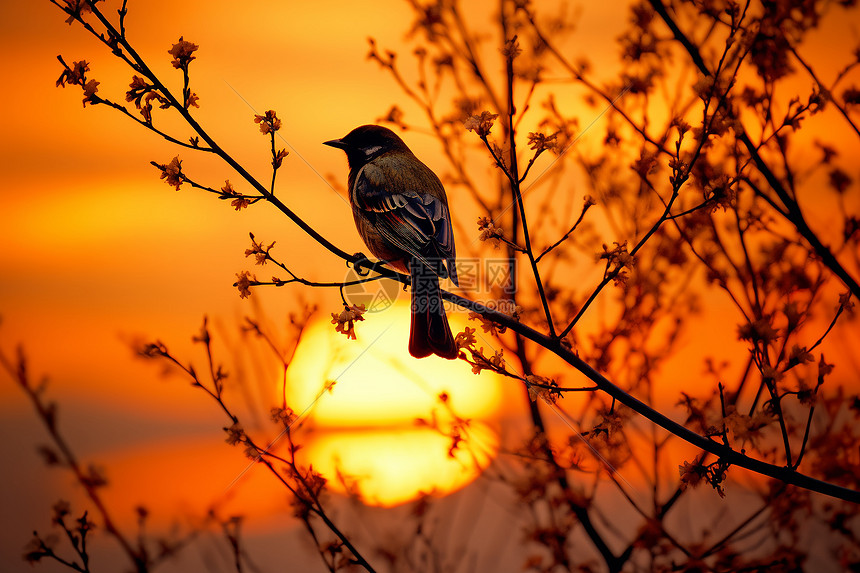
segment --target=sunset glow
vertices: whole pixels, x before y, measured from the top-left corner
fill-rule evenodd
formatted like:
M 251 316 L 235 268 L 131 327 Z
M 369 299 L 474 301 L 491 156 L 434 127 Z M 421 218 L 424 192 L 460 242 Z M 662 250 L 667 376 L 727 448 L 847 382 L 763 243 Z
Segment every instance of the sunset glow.
M 498 444 L 494 433 L 481 423 L 472 423 L 458 449 L 448 453 L 453 440 L 433 429 L 413 426 L 397 428 L 320 433 L 312 437 L 302 458 L 330 479 L 330 484 L 335 491 L 356 495 L 364 503 L 386 507 L 414 501 L 422 495 L 444 496 L 462 488 L 478 477 L 482 469 L 487 466 L 496 452 Z
M 0 43 L 9 84 L 0 93 L 0 352 L 6 362 L 0 370 L 0 571 L 62 570 L 20 559 L 33 532 L 59 539 L 60 554 L 80 560 L 59 525 L 57 507 L 71 524 L 85 512 L 93 522 L 93 571 L 133 569 L 124 552 L 140 550 L 166 573 L 197 570 L 306 571 L 361 570 L 371 560 L 378 571 L 505 572 L 769 569 L 779 551 L 796 551 L 777 565 L 810 572 L 823 561 L 859 568 L 860 519 L 845 494 L 860 487 L 860 357 L 856 281 L 860 275 L 860 18 L 852 2 L 755 2 L 733 13 L 730 2 L 630 1 L 595 3 L 442 1 L 233 2 L 101 1 L 96 5 L 113 20 L 126 5 L 125 34 L 162 84 L 151 83 L 55 5 L 84 7 L 80 0 L 8 0 L 0 11 Z M 450 303 L 447 315 L 454 335 L 468 331 L 456 360 L 408 355 L 411 288 L 389 279 L 360 283 L 360 263 L 336 252 L 370 254 L 354 226 L 344 153 L 322 144 L 365 124 L 387 125 L 440 178 L 446 189 L 461 275 L 440 287 L 502 313 L 506 328 Z M 350 337 L 335 328 L 344 305 L 365 305 Z M 185 556 L 156 563 L 170 538 Z M 76 61 L 96 91 L 69 80 Z M 208 135 L 203 138 L 181 116 L 187 111 Z M 126 108 L 128 115 L 90 98 L 96 95 Z M 792 482 L 808 478 L 840 495 Z M 175 110 L 158 93 L 181 94 Z
M 323 473 L 336 489 L 343 489 L 338 475 L 354 482 L 361 497 L 370 504 L 393 505 L 412 500 L 421 493 L 442 495 L 457 489 L 474 479 L 493 457 L 497 448 L 496 439 L 486 423 L 495 421 L 501 413 L 502 380 L 488 373 L 472 379 L 464 376 L 461 364 L 435 357 L 423 360 L 420 365 L 403 358 L 402 347 L 409 334 L 409 305 L 399 301 L 392 307 L 366 315 L 367 319 L 356 326 L 359 339 L 352 341 L 336 332 L 328 319 L 321 317 L 307 327 L 288 373 L 286 391 L 287 405 L 308 417 L 308 443 L 301 459 Z M 459 331 L 468 324 L 462 313 L 451 313 L 452 330 Z M 464 440 L 450 453 L 454 430 Z M 458 429 L 457 418 L 468 424 Z

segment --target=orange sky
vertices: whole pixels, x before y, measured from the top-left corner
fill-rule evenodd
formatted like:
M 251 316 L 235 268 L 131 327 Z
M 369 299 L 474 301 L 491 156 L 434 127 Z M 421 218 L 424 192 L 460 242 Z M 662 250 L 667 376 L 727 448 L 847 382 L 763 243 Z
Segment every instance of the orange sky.
M 150 160 L 168 162 L 178 151 L 109 109 L 82 109 L 79 88 L 58 89 L 53 85 L 61 70 L 55 56 L 90 62 L 91 76 L 101 82 L 100 93 L 121 102 L 131 75 L 78 27 L 66 25 L 58 9 L 46 2 L 3 2 L 0 41 L 7 72 L 22 87 L 2 92 L 2 160 L 6 177 L 0 214 L 0 344 L 7 353 L 22 342 L 34 373 L 51 377 L 50 397 L 60 403 L 60 424 L 81 459 L 104 464 L 113 485 L 105 494 L 129 529 L 135 504 L 146 503 L 161 528 L 172 519 L 202 514 L 210 501 L 224 498 L 226 485 L 246 467 L 247 459 L 223 443 L 224 416 L 217 407 L 179 378 L 159 379 L 159 367 L 134 359 L 128 343 L 133 340 L 161 338 L 182 358 L 202 358 L 190 342 L 205 314 L 211 316 L 214 332 L 238 339 L 236 324 L 254 308 L 231 285 L 236 272 L 253 266 L 243 257 L 251 230 L 262 240 L 277 240 L 283 256 L 309 279 L 339 280 L 346 270 L 272 209 L 262 205 L 237 214 L 224 203 L 184 187 L 179 193 L 160 182 Z M 132 6 L 127 26 L 137 48 L 165 77 L 182 81 L 170 65 L 167 51 L 180 35 L 202 46 L 192 67 L 193 89 L 202 97 L 198 116 L 223 146 L 263 180 L 268 179 L 268 143 L 252 121 L 254 114 L 275 108 L 286 126 L 282 133 L 292 152 L 280 174 L 279 195 L 310 223 L 351 253 L 362 249 L 345 202 L 317 173 L 345 178 L 345 158 L 322 143 L 385 114 L 397 91 L 380 70 L 365 61 L 369 34 L 385 45 L 399 45 L 408 10 L 402 2 L 376 3 L 373 11 L 351 2 L 323 3 L 213 2 L 206 5 L 158 1 Z M 80 494 L 63 472 L 46 470 L 34 452 L 47 438 L 20 390 L 4 375 L 0 384 L 0 416 L 3 439 L 0 454 L 7 463 L 0 492 L 0 562 L 4 571 L 29 570 L 18 556 L 32 529 L 49 532 L 50 507 L 60 496 L 82 505 Z M 252 530 L 283 527 L 284 497 L 274 480 L 255 470 L 243 482 L 233 506 L 253 517 Z M 293 301 L 300 289 L 256 292 L 255 296 L 283 338 L 284 313 L 300 306 Z M 239 178 L 217 163 L 182 152 L 185 169 L 216 185 L 228 177 L 241 192 Z M 272 387 L 256 396 L 266 412 L 277 393 L 277 369 L 264 366 Z M 326 309 L 337 310 L 339 296 L 335 292 L 303 294 Z M 434 146 L 430 140 L 412 144 L 418 153 Z M 228 360 L 229 352 L 222 343 L 218 348 Z
M 182 358 L 202 358 L 189 341 L 207 314 L 217 330 L 237 339 L 235 324 L 254 308 L 231 285 L 236 272 L 252 267 L 243 255 L 250 230 L 266 243 L 277 239 L 281 255 L 310 279 L 337 280 L 345 267 L 265 204 L 238 214 L 222 202 L 185 187 L 179 193 L 160 182 L 149 160 L 168 162 L 178 151 L 104 106 L 82 109 L 80 89 L 54 87 L 61 68 L 55 56 L 91 62 L 91 76 L 102 82 L 99 93 L 121 100 L 131 75 L 77 25 L 67 26 L 60 11 L 46 0 L 6 0 L 0 7 L 0 51 L 3 55 L 6 86 L 0 93 L 0 149 L 4 178 L 0 196 L 0 346 L 7 354 L 20 342 L 26 350 L 33 372 L 51 377 L 50 396 L 60 403 L 60 422 L 81 458 L 108 461 L 108 474 L 129 485 L 144 503 L 154 504 L 166 488 L 171 501 L 188 497 L 200 482 L 207 500 L 220 494 L 222 481 L 242 470 L 246 460 L 222 444 L 224 415 L 182 379 L 158 379 L 158 368 L 133 358 L 129 340 L 161 338 Z M 400 94 L 387 75 L 365 59 L 368 35 L 382 46 L 401 46 L 411 16 L 404 2 L 319 2 L 206 2 L 130 2 L 129 34 L 138 50 L 177 86 L 181 76 L 170 68 L 167 50 L 181 36 L 202 46 L 191 66 L 193 88 L 201 98 L 198 116 L 223 146 L 264 181 L 269 179 L 267 141 L 252 122 L 253 115 L 274 108 L 285 123 L 284 136 L 292 152 L 279 176 L 279 195 L 307 221 L 348 252 L 363 250 L 344 201 L 318 174 L 346 178 L 345 158 L 320 143 L 382 116 Z M 47 439 L 20 390 L 3 374 L 0 379 L 0 455 L 8 469 L 0 479 L 0 566 L 6 571 L 29 570 L 17 557 L 31 529 L 47 530 L 55 497 L 75 495 L 68 475 L 44 469 L 33 449 Z M 578 38 L 597 63 L 615 60 L 614 40 L 626 17 L 621 1 L 586 7 Z M 827 54 L 858 43 L 857 24 L 834 22 L 836 33 L 818 35 L 811 43 L 823 66 L 837 65 Z M 253 294 L 280 332 L 300 290 L 271 290 Z M 239 178 L 221 165 L 181 151 L 185 169 L 214 185 L 228 177 L 241 192 Z M 284 524 L 267 500 L 278 495 L 270 481 L 251 476 L 263 496 L 245 498 L 239 505 L 279 526 Z M 410 147 L 434 169 L 441 169 L 444 161 L 432 139 L 411 135 Z M 338 308 L 337 292 L 302 293 L 328 311 Z M 138 498 L 124 491 L 115 497 L 128 513 Z M 140 477 L 139 460 L 147 460 L 153 473 Z M 687 338 L 687 349 L 700 343 L 701 332 Z M 214 460 L 216 478 L 199 469 Z M 678 373 L 669 375 L 677 386 L 685 383 Z M 257 401 L 266 402 L 266 390 L 258 388 Z M 476 18 L 484 7 L 475 2 Z

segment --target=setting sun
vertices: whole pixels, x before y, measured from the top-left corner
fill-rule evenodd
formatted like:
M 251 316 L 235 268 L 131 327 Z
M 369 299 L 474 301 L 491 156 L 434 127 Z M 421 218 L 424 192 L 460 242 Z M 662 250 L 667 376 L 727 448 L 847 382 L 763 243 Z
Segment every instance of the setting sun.
M 356 325 L 357 340 L 348 340 L 323 316 L 307 326 L 287 374 L 286 399 L 290 408 L 308 417 L 307 440 L 302 459 L 324 474 L 336 489 L 343 491 L 345 480 L 365 502 L 377 505 L 396 505 L 430 493 L 441 495 L 456 490 L 473 480 L 495 455 L 498 446 L 490 425 L 495 424 L 501 411 L 502 379 L 488 371 L 474 377 L 459 362 L 433 357 L 418 361 L 403 353 L 409 327 L 409 305 L 399 301 L 392 306 L 366 315 L 366 319 Z M 463 313 L 449 313 L 453 331 L 458 332 L 469 324 Z

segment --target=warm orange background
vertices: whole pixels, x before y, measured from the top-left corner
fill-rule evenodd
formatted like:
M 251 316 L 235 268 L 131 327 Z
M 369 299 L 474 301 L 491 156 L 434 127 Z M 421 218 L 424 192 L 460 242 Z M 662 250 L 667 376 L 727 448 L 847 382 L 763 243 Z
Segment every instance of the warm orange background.
M 240 452 L 223 444 L 224 413 L 182 378 L 159 379 L 160 367 L 134 359 L 130 342 L 160 338 L 180 357 L 203 366 L 202 356 L 189 340 L 209 314 L 214 335 L 237 342 L 240 318 L 256 311 L 231 285 L 237 272 L 246 268 L 268 277 L 243 256 L 250 230 L 267 243 L 277 239 L 279 255 L 307 279 L 341 280 L 346 268 L 287 222 L 284 216 L 263 204 L 238 214 L 226 204 L 186 186 L 179 193 L 162 183 L 148 161 L 168 162 L 178 150 L 104 106 L 82 110 L 80 89 L 54 87 L 61 68 L 55 56 L 90 62 L 90 76 L 101 82 L 99 94 L 122 103 L 131 74 L 78 26 L 64 24 L 64 15 L 49 2 L 3 2 L 0 35 L 5 71 L 18 87 L 2 91 L 2 162 L 5 175 L 0 213 L 0 344 L 9 355 L 20 342 L 25 347 L 35 379 L 45 374 L 51 379 L 48 396 L 59 403 L 59 427 L 84 463 L 94 461 L 104 466 L 112 486 L 105 492 L 124 528 L 133 534 L 133 508 L 140 503 L 150 508 L 154 525 L 162 529 L 173 520 L 198 519 L 212 501 L 221 502 L 225 516 L 240 511 L 250 516 L 250 536 L 292 527 L 282 489 L 268 476 L 254 469 L 227 495 L 224 489 L 249 464 Z M 377 2 L 371 10 L 352 2 L 320 3 L 225 2 L 185 3 L 158 1 L 139 5 L 131 1 L 127 26 L 136 48 L 178 91 L 182 76 L 170 67 L 167 51 L 180 35 L 202 46 L 191 68 L 193 89 L 202 97 L 197 116 L 227 150 L 264 182 L 270 177 L 267 140 L 252 121 L 254 114 L 275 108 L 284 124 L 280 146 L 292 151 L 279 175 L 278 195 L 307 221 L 348 252 L 363 250 L 346 203 L 318 174 L 345 179 L 345 157 L 320 143 L 384 115 L 399 92 L 376 66 L 365 62 L 368 35 L 386 46 L 400 47 L 410 15 L 404 2 Z M 44 468 L 34 449 L 48 440 L 22 393 L 4 374 L 0 383 L 2 486 L 0 490 L 0 569 L 30 570 L 19 557 L 32 529 L 50 534 L 50 506 L 59 498 L 71 499 L 76 512 L 86 507 L 67 473 Z M 284 340 L 286 312 L 302 307 L 296 297 L 319 303 L 323 312 L 338 309 L 338 294 L 287 287 L 253 294 Z M 187 172 L 218 188 L 228 177 L 239 191 L 248 190 L 234 173 L 211 159 L 179 150 Z M 260 369 L 270 380 L 253 380 L 254 402 L 264 414 L 277 395 L 277 370 L 272 363 Z M 441 158 L 429 154 L 431 139 L 409 142 L 433 168 L 441 168 Z M 308 558 L 316 568 L 318 557 L 299 549 L 289 560 Z M 298 531 L 285 543 L 305 545 L 305 533 Z M 287 558 L 268 547 L 262 560 Z M 216 348 L 227 361 L 231 351 L 223 342 Z
M 0 40 L 5 82 L 0 94 L 0 154 L 3 176 L 0 198 L 0 345 L 7 354 L 22 342 L 34 373 L 50 376 L 49 396 L 60 404 L 60 426 L 80 457 L 104 463 L 115 486 L 111 498 L 127 517 L 138 503 L 181 514 L 199 512 L 246 464 L 245 459 L 222 443 L 223 413 L 181 379 L 158 379 L 158 368 L 133 358 L 130 340 L 160 338 L 180 357 L 202 358 L 189 341 L 207 313 L 216 331 L 237 338 L 235 326 L 252 308 L 231 285 L 237 271 L 253 268 L 243 255 L 251 230 L 264 242 L 279 241 L 279 254 L 309 279 L 338 280 L 345 268 L 272 209 L 262 204 L 238 214 L 222 202 L 185 186 L 179 193 L 160 182 L 149 160 L 168 162 L 178 151 L 105 106 L 83 110 L 79 88 L 54 88 L 60 69 L 55 56 L 92 62 L 90 76 L 101 82 L 99 93 L 121 102 L 131 74 L 78 26 L 66 26 L 63 14 L 46 0 L 6 0 L 0 7 Z M 290 2 L 155 2 L 131 3 L 127 26 L 137 50 L 178 88 L 181 76 L 170 67 L 167 49 L 181 36 L 202 46 L 191 66 L 192 88 L 201 97 L 197 116 L 221 144 L 263 181 L 268 180 L 268 143 L 252 122 L 253 115 L 274 108 L 284 122 L 283 136 L 293 149 L 279 175 L 279 196 L 306 220 L 348 252 L 363 250 L 345 203 L 318 174 L 346 177 L 343 155 L 319 144 L 382 116 L 394 101 L 402 102 L 398 88 L 374 63 L 365 61 L 368 35 L 385 47 L 401 47 L 412 17 L 404 2 Z M 20 390 L 0 375 L 0 476 L 0 569 L 29 570 L 18 556 L 32 529 L 47 532 L 53 501 L 77 495 L 66 473 L 45 469 L 33 450 L 47 439 Z M 610 67 L 616 53 L 614 42 L 627 17 L 624 1 L 586 7 L 577 37 L 594 61 Z M 281 492 L 268 476 L 252 473 L 235 504 L 257 518 L 256 531 L 274 531 L 287 525 Z M 253 294 L 274 324 L 281 326 L 300 293 L 326 310 L 338 308 L 337 292 L 318 293 L 290 287 Z M 828 54 L 846 54 L 858 37 L 847 21 L 827 21 L 828 30 L 812 37 L 809 52 L 826 71 L 838 65 Z M 221 164 L 179 150 L 186 171 L 217 187 L 228 177 L 240 191 L 247 188 Z M 445 165 L 432 139 L 411 134 L 408 144 L 435 170 Z M 687 349 L 707 341 L 709 332 L 690 333 Z M 673 387 L 684 386 L 684 370 L 666 373 Z M 498 3 L 473 4 L 476 15 L 487 16 Z M 858 156 L 856 140 L 846 140 L 845 157 Z M 842 338 L 837 349 L 850 348 L 857 338 Z M 266 403 L 266 390 L 258 387 L 257 401 Z M 464 367 L 463 380 L 474 378 Z

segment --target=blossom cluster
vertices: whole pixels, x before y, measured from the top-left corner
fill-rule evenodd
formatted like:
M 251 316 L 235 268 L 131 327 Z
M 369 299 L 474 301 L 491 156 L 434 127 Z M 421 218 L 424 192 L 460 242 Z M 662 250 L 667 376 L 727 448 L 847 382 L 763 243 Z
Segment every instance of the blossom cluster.
M 332 318 L 331 323 L 336 325 L 336 332 L 346 335 L 348 339 L 356 340 L 355 327 L 355 322 L 364 320 L 363 314 L 367 311 L 364 304 L 358 305 L 348 305 L 344 304 L 344 309 L 339 313 L 331 313 Z
M 490 134 L 494 121 L 499 115 L 487 111 L 483 111 L 478 115 L 473 115 L 466 119 L 463 124 L 467 131 L 474 131 L 480 138 L 485 138 Z
M 86 74 L 90 69 L 88 62 L 83 60 L 73 62 L 71 66 L 66 65 L 62 58 L 58 58 L 65 68 L 56 82 L 56 87 L 64 87 L 67 85 L 78 85 L 83 89 L 84 97 L 82 101 L 85 108 L 87 103 L 94 104 L 100 103 L 101 99 L 95 95 L 98 89 L 99 82 L 93 79 L 87 79 Z

